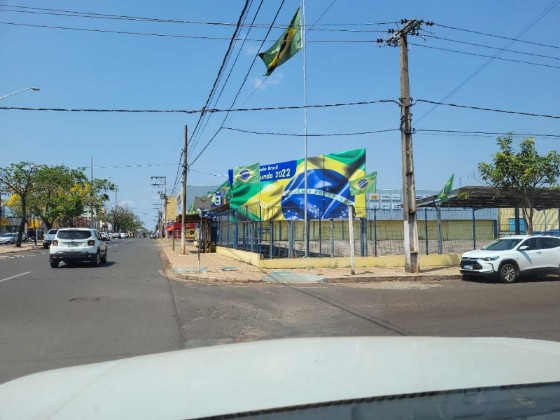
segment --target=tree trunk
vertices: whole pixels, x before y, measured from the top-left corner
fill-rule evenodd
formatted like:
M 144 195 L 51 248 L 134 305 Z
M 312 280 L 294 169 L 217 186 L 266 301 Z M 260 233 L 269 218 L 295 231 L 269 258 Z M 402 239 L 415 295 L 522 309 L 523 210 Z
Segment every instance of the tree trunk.
M 22 204 L 22 218 L 18 231 L 18 236 L 16 242 L 16 247 L 21 247 L 22 241 L 22 236 L 26 221 L 26 200 L 24 200 L 22 196 L 21 198 Z

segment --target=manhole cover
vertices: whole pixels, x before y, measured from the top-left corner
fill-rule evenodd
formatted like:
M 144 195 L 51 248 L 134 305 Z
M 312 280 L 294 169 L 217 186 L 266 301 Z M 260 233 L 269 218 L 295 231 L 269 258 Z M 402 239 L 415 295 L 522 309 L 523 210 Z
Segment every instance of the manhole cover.
M 75 298 L 69 299 L 70 302 L 77 302 L 94 301 L 99 301 L 100 299 L 100 297 L 79 297 Z

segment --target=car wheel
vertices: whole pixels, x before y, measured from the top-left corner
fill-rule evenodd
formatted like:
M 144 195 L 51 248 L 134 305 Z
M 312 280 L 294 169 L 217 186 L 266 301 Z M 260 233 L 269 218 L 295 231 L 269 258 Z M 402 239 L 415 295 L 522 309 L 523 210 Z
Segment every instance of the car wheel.
M 101 263 L 106 263 L 107 261 L 107 251 L 106 251 L 103 257 L 100 258 Z
M 100 254 L 99 250 L 96 254 L 95 259 L 91 261 L 91 266 L 95 267 L 100 265 Z
M 514 264 L 510 263 L 504 263 L 500 268 L 499 276 L 501 281 L 504 283 L 513 283 L 517 281 L 518 277 L 518 272 L 517 268 Z
M 473 278 L 473 276 L 469 274 L 462 274 L 462 280 L 465 281 L 472 280 Z
M 46 244 L 43 244 L 43 249 L 47 249 L 50 247 Z
M 52 268 L 57 268 L 59 265 L 59 261 L 54 261 L 50 262 L 51 269 Z

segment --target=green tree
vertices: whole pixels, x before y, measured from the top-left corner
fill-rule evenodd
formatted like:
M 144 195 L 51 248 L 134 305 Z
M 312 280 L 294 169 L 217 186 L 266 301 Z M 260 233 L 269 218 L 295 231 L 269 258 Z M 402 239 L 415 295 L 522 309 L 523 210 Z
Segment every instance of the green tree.
M 28 199 L 34 188 L 34 180 L 37 172 L 40 166 L 34 163 L 24 161 L 19 163 L 13 163 L 9 166 L 4 168 L 0 168 L 0 189 L 10 192 L 18 197 L 21 203 L 21 213 L 22 219 L 19 227 L 16 247 L 21 247 L 22 236 L 25 226 L 27 214 L 27 209 Z
M 84 168 L 76 169 L 72 169 L 62 165 L 48 166 L 44 165 L 39 168 L 35 177 L 35 187 L 30 199 L 30 207 L 33 213 L 39 217 L 44 223 L 47 229 L 50 229 L 56 221 L 62 219 L 71 220 L 75 217 L 79 216 L 83 211 L 83 199 L 77 192 L 76 186 L 83 186 L 87 179 L 84 173 Z
M 142 223 L 137 215 L 131 210 L 126 207 L 121 206 L 117 206 L 110 210 L 106 212 L 106 217 L 113 223 L 113 228 L 115 232 L 135 232 L 140 229 L 144 228 Z
M 523 215 L 527 223 L 527 233 L 532 234 L 533 226 L 534 202 L 539 193 L 539 189 L 555 187 L 557 183 L 557 179 L 560 174 L 560 155 L 556 151 L 552 151 L 545 155 L 539 155 L 536 149 L 534 137 L 527 138 L 522 141 L 518 153 L 512 147 L 513 140 L 512 135 L 504 137 L 497 137 L 497 143 L 500 150 L 492 156 L 492 163 L 482 162 L 477 167 L 483 180 L 498 188 L 518 194 L 521 199 Z

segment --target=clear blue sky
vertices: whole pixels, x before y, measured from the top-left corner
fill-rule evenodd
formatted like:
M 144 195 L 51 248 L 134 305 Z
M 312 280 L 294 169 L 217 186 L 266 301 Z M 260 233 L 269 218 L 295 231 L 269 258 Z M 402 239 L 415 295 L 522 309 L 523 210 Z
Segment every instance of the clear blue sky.
M 200 109 L 206 101 L 235 27 L 231 26 L 147 22 L 12 12 L 12 5 L 202 22 L 237 22 L 244 0 L 188 1 L 135 1 L 4 0 L 0 9 L 0 22 L 220 38 L 224 39 L 192 39 L 75 31 L 0 24 L 0 96 L 31 86 L 41 87 L 39 92 L 28 91 L 0 101 L 0 106 L 65 108 L 158 109 Z M 423 18 L 440 24 L 511 37 L 515 37 L 557 0 L 509 0 L 460 2 L 438 1 L 401 1 L 397 2 L 306 0 L 306 24 L 318 24 L 307 34 L 307 104 L 399 99 L 399 48 L 381 47 L 369 42 L 333 42 L 385 38 L 387 34 L 374 32 L 397 26 L 345 25 L 395 21 L 405 18 Z M 0 110 L 0 166 L 24 160 L 75 167 L 88 166 L 93 156 L 95 177 L 112 179 L 119 187 L 118 203 L 128 203 L 152 229 L 155 212 L 151 206 L 158 201 L 149 176 L 166 174 L 170 187 L 175 182 L 185 123 L 193 130 L 199 115 L 173 114 L 71 113 L 10 111 Z M 454 103 L 558 115 L 559 69 L 498 60 L 494 60 L 447 100 Z M 224 181 L 230 167 L 257 162 L 264 164 L 304 157 L 303 138 L 251 134 L 222 130 L 189 170 L 189 185 L 217 185 Z M 456 186 L 478 184 L 474 177 L 477 165 L 496 151 L 495 137 L 417 134 L 413 137 L 417 189 L 439 190 L 453 172 Z M 489 59 L 413 46 L 409 49 L 411 97 L 440 101 Z M 420 103 L 413 107 L 415 129 L 475 130 L 559 135 L 559 120 L 438 107 L 416 123 L 432 106 Z M 310 137 L 308 143 L 308 156 L 359 148 L 367 148 L 367 171 L 378 171 L 378 189 L 401 188 L 401 137 L 397 131 L 380 134 L 340 137 Z M 257 89 L 266 70 L 260 59 L 254 64 L 235 106 L 260 107 L 303 104 L 302 52 L 279 68 Z M 394 103 L 308 110 L 308 133 L 340 133 L 399 128 L 399 109 Z M 246 43 L 237 42 L 226 70 L 226 76 L 240 48 L 239 58 L 215 108 L 229 108 L 257 51 L 281 2 L 269 0 L 263 4 Z M 556 45 L 552 48 L 516 42 L 508 48 L 548 57 L 503 52 L 500 57 L 560 67 L 559 31 L 560 4 L 520 36 L 521 40 Z M 303 110 L 232 113 L 225 126 L 247 130 L 292 133 L 303 133 Z M 504 48 L 507 40 L 433 26 L 424 28 L 427 35 Z M 493 56 L 496 50 L 431 38 L 414 37 L 409 42 Z M 193 140 L 190 161 L 200 153 L 222 123 L 224 114 L 215 114 Z M 276 24 L 287 25 L 300 3 L 295 0 L 286 0 Z M 536 138 L 540 152 L 556 149 L 558 139 Z M 281 34 L 283 29 L 273 28 L 263 49 L 267 49 Z M 247 23 L 254 17 L 259 1 L 251 2 Z M 340 28 L 366 32 L 342 32 Z

